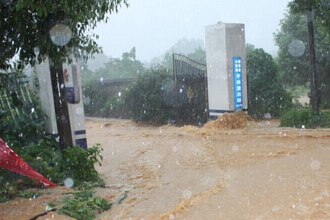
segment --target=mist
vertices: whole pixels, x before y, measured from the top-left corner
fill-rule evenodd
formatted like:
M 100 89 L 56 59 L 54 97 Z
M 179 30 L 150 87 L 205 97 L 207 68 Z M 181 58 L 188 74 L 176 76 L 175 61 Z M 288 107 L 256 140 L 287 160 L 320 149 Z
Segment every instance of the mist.
M 149 62 L 153 58 L 162 55 L 167 51 L 180 39 L 199 39 L 205 42 L 205 26 L 215 24 L 218 22 L 231 23 L 241 23 L 245 24 L 246 42 L 254 45 L 258 48 L 262 48 L 267 52 L 273 55 L 276 55 L 277 48 L 274 43 L 273 34 L 279 27 L 279 23 L 286 11 L 288 0 L 235 0 L 237 1 L 225 0 L 218 1 L 214 0 L 205 1 L 197 0 L 181 0 L 177 1 L 171 0 L 158 0 L 154 1 L 140 0 L 130 0 L 128 8 L 124 7 L 120 8 L 117 14 L 110 15 L 108 23 L 100 23 L 94 31 L 100 36 L 97 42 L 103 47 L 103 51 L 107 56 L 114 57 L 121 57 L 122 53 L 129 51 L 134 47 L 136 48 L 136 58 L 144 62 Z

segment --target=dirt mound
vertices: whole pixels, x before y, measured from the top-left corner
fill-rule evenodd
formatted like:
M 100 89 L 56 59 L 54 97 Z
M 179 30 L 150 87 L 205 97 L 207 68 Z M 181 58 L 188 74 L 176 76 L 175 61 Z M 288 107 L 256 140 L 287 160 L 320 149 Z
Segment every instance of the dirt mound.
M 214 121 L 210 121 L 206 124 L 203 126 L 207 129 L 241 129 L 246 127 L 249 121 L 253 121 L 253 119 L 248 115 L 242 111 L 235 113 L 225 113 L 221 116 L 218 116 L 218 119 Z

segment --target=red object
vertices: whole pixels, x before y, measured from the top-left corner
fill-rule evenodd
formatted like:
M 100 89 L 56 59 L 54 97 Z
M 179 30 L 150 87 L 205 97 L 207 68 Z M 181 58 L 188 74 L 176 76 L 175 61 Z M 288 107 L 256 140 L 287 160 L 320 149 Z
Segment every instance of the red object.
M 10 171 L 15 172 L 21 175 L 23 175 L 41 182 L 45 187 L 53 187 L 57 185 L 53 183 L 39 173 L 37 172 L 31 167 L 18 155 L 0 138 L 0 167 L 1 167 Z

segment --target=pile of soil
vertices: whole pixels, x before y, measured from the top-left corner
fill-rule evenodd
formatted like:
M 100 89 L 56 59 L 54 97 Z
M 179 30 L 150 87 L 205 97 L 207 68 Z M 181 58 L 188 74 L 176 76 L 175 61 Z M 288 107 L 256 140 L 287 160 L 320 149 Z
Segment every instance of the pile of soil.
M 207 129 L 240 129 L 244 128 L 248 125 L 249 121 L 253 121 L 253 119 L 247 114 L 242 111 L 235 113 L 225 113 L 221 116 L 218 116 L 218 119 L 214 121 L 210 121 L 206 124 L 203 126 Z

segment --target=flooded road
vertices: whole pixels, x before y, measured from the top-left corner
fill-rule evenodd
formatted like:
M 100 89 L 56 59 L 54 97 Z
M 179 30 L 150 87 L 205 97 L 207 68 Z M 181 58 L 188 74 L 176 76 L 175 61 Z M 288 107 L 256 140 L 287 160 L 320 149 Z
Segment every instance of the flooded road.
M 127 191 L 128 198 L 120 205 L 115 205 L 108 213 L 104 213 L 99 219 L 291 219 L 330 219 L 330 130 L 322 129 L 315 130 L 286 128 L 279 128 L 279 121 L 252 122 L 244 129 L 209 129 L 187 126 L 180 128 L 171 126 L 155 127 L 139 126 L 131 122 L 114 122 L 110 123 L 92 122 L 87 122 L 88 130 L 88 140 L 90 144 L 97 142 L 103 145 L 105 160 L 102 167 L 98 168 L 109 186 Z
M 170 126 L 155 127 L 136 124 L 130 121 L 89 121 L 86 124 L 89 147 L 99 142 L 104 149 L 103 154 L 104 158 L 103 165 L 97 168 L 106 182 L 107 188 L 97 190 L 97 194 L 102 196 L 115 203 L 110 210 L 98 216 L 97 219 L 145 219 L 189 219 L 232 220 L 243 219 L 330 219 L 330 129 L 319 129 L 311 130 L 305 129 L 279 128 L 279 121 L 273 120 L 256 122 L 248 120 L 243 128 L 235 129 L 226 129 L 213 124 L 199 128 L 191 126 L 178 127 Z M 0 204 L 0 219 L 8 219 L 15 214 L 15 207 L 11 212 L 7 211 L 15 202 L 17 212 L 26 210 L 20 200 L 15 200 L 9 203 Z M 42 196 L 33 200 L 34 207 L 40 207 L 44 211 L 45 202 Z M 49 214 L 48 219 L 70 219 L 56 214 L 54 218 Z

